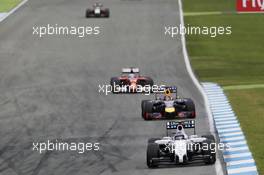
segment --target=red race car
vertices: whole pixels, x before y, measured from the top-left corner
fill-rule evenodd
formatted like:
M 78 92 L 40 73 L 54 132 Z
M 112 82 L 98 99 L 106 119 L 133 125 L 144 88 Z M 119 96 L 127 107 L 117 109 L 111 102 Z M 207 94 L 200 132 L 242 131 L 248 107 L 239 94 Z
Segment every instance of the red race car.
M 129 67 L 131 68 L 124 68 L 123 67 L 121 76 L 117 77 L 112 77 L 110 81 L 110 84 L 112 88 L 112 92 L 115 93 L 139 93 L 150 92 L 154 83 L 152 79 L 149 77 L 145 76 L 141 76 L 139 72 L 139 68 Z

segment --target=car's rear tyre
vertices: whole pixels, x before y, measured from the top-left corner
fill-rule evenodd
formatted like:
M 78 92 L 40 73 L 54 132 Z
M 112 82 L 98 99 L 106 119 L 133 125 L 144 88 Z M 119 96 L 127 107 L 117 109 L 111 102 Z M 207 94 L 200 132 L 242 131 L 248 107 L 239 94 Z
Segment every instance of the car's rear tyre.
M 112 77 L 110 81 L 110 84 L 112 89 L 112 93 L 116 94 L 119 93 L 117 87 L 118 86 L 120 86 L 120 80 L 116 77 Z
M 210 165 L 215 163 L 216 161 L 216 154 L 211 154 L 209 157 L 205 158 L 204 162 L 206 162 L 204 163 Z
M 147 149 L 147 153 L 146 157 L 147 165 L 149 168 L 154 168 L 158 166 L 153 160 L 153 158 L 158 158 L 159 156 L 159 145 L 155 143 L 149 143 Z
M 86 12 L 85 16 L 87 17 L 85 18 L 89 18 L 91 16 L 92 10 L 91 9 L 87 9 Z
M 142 117 L 146 120 L 151 120 L 150 116 L 149 118 L 147 114 L 152 114 L 153 110 L 152 112 L 153 104 L 151 101 L 145 100 L 147 101 L 143 102 L 142 113 Z
M 195 105 L 192 99 L 186 99 L 186 100 L 185 104 L 188 112 L 191 112 L 189 117 L 194 118 L 196 117 L 196 114 Z
M 110 17 L 110 13 L 109 9 L 105 9 L 105 17 L 109 18 Z
M 203 137 L 207 139 L 207 140 L 204 141 L 203 144 L 207 144 L 206 148 L 204 151 L 203 149 L 204 159 L 205 164 L 214 164 L 216 160 L 216 148 L 215 139 L 213 135 L 203 135 L 205 136 L 201 136 Z
M 145 106 L 148 100 L 142 100 L 141 105 L 141 112 L 142 118 L 144 118 L 145 112 Z

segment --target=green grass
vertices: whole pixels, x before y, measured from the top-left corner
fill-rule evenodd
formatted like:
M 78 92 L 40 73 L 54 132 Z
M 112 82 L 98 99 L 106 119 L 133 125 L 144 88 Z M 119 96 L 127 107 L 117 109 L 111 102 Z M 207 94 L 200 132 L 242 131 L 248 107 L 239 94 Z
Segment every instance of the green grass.
M 184 12 L 196 12 L 213 11 L 234 11 L 235 9 L 235 4 L 236 0 L 184 0 L 183 2 L 184 8 Z
M 229 97 L 230 102 L 231 101 L 233 108 L 238 116 L 239 116 L 239 120 L 241 121 L 241 126 L 245 134 L 251 150 L 253 154 L 255 160 L 256 160 L 259 171 L 259 174 L 264 174 L 264 138 L 263 140 L 264 134 L 264 124 L 263 126 L 264 117 L 263 112 L 264 114 L 264 107 L 263 109 L 264 103 L 264 90 L 262 89 L 251 89 L 249 90 L 230 90 L 226 92 Z
M 201 79 L 203 81 L 216 81 L 222 85 L 259 84 L 264 83 L 264 72 L 263 74 L 264 66 L 263 52 L 264 24 L 264 16 L 261 14 L 227 14 L 223 15 L 193 16 L 185 17 L 185 24 L 189 24 L 192 26 L 232 26 L 232 35 L 224 35 L 213 38 L 209 36 L 203 36 L 191 35 L 187 36 L 187 46 L 193 65 L 194 70 Z
M 200 81 L 216 82 L 225 87 L 227 87 L 226 92 L 237 114 L 243 130 L 247 138 L 250 147 L 258 166 L 259 173 L 264 174 L 264 124 L 263 126 L 264 112 L 264 88 L 256 87 L 264 83 L 264 51 L 263 53 L 264 37 L 264 18 L 263 14 L 235 14 L 235 0 L 183 0 L 184 13 L 207 12 L 225 12 L 221 15 L 206 15 L 184 16 L 185 25 L 198 26 L 232 26 L 232 34 L 220 36 L 213 38 L 207 36 L 187 35 L 187 47 L 193 68 Z M 242 89 L 246 87 L 250 89 Z
M 0 0 L 0 12 L 7 12 L 17 5 L 21 0 Z

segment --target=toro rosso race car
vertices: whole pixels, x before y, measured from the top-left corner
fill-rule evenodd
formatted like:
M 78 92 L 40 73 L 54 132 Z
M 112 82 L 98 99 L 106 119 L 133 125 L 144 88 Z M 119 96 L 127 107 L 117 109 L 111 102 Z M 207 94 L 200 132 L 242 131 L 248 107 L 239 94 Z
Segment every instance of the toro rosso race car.
M 108 8 L 103 8 L 103 5 L 100 3 L 96 3 L 94 4 L 92 9 L 88 8 L 86 11 L 86 16 L 87 18 L 94 17 L 104 17 L 108 18 L 110 16 L 110 12 Z
M 142 93 L 147 91 L 151 91 L 151 87 L 152 87 L 154 83 L 152 79 L 149 77 L 145 76 L 141 76 L 139 72 L 139 68 L 136 68 L 132 67 L 130 68 L 124 68 L 123 67 L 121 76 L 117 77 L 112 77 L 110 81 L 110 84 L 112 88 L 112 92 L 115 93 Z
M 164 119 L 183 118 L 195 118 L 196 115 L 194 101 L 193 103 L 192 99 L 186 98 L 179 98 L 177 95 L 177 87 L 173 86 L 169 87 L 166 87 L 162 88 L 155 92 L 155 100 L 143 100 L 141 104 L 142 113 L 142 117 L 146 120 L 157 119 Z
M 205 135 L 200 137 L 195 134 L 195 120 L 190 120 L 188 121 L 171 121 L 167 122 L 166 126 L 167 130 L 167 136 L 162 138 L 152 138 L 148 140 L 146 159 L 147 166 L 150 168 L 158 167 L 160 165 L 175 165 L 193 163 L 199 163 L 203 162 L 206 164 L 214 164 L 216 160 L 216 146 L 215 139 L 213 135 Z M 191 129 L 194 128 L 194 135 L 189 135 L 189 136 L 185 133 L 185 129 Z M 173 130 L 175 132 L 169 132 Z

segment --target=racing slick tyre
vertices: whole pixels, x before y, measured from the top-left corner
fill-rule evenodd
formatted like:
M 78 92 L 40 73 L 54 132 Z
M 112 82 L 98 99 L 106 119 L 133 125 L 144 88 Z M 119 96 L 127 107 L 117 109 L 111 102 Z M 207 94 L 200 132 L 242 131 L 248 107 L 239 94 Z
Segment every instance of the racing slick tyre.
M 147 165 L 149 168 L 154 168 L 158 166 L 153 160 L 153 158 L 158 158 L 159 156 L 159 145 L 155 143 L 149 143 L 147 149 L 147 153 L 146 157 Z
M 213 135 L 203 135 L 205 136 L 201 136 L 206 138 L 208 139 L 204 141 L 203 144 L 207 144 L 206 149 L 203 150 L 204 160 L 205 163 L 208 164 L 214 164 L 216 160 L 216 152 L 215 143 L 215 139 Z
M 151 143 L 155 143 L 156 140 L 160 140 L 160 138 L 152 138 L 148 139 L 148 141 L 149 145 Z
M 146 101 L 142 104 L 144 105 L 142 108 L 142 115 L 145 120 L 151 120 L 151 118 L 149 118 L 147 114 L 151 114 L 152 113 L 153 103 L 150 101 Z
M 110 84 L 112 88 L 112 93 L 116 94 L 119 93 L 118 90 L 116 86 L 120 86 L 120 80 L 116 77 L 112 77 L 110 81 Z
M 89 18 L 91 16 L 92 12 L 92 10 L 91 9 L 87 9 L 86 11 L 86 15 L 85 13 L 86 18 Z
M 189 117 L 194 118 L 196 117 L 195 105 L 192 99 L 186 99 L 186 104 L 185 102 L 187 109 L 187 111 L 192 113 L 190 115 Z
M 142 118 L 144 118 L 145 111 L 145 107 L 148 100 L 142 100 L 141 104 Z
M 110 17 L 110 13 L 109 9 L 105 9 L 105 17 L 109 18 Z

